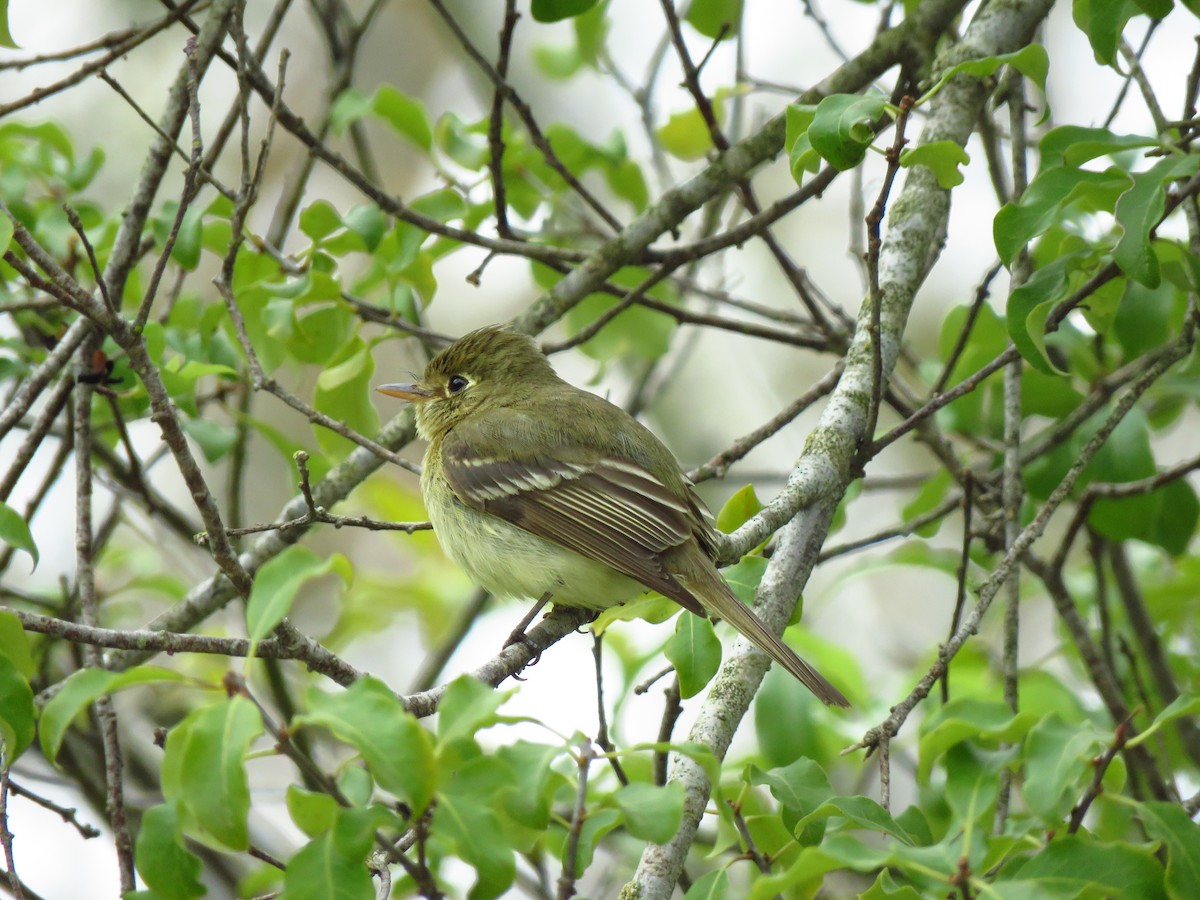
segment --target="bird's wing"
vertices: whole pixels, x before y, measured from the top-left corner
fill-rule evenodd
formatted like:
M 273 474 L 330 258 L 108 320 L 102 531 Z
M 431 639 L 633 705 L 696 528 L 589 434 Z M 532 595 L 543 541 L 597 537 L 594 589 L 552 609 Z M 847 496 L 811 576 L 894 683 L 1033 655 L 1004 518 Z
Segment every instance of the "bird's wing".
M 441 458 L 446 478 L 460 500 L 472 508 L 494 515 L 538 536 L 603 563 L 678 602 L 691 611 L 704 616 L 702 605 L 669 573 L 662 554 L 694 538 L 689 498 L 678 496 L 648 470 L 628 458 L 577 447 L 550 456 L 525 448 L 524 432 L 516 428 L 504 446 L 505 459 L 480 450 L 480 446 L 494 446 L 494 440 L 477 441 L 471 427 L 457 427 L 444 439 Z

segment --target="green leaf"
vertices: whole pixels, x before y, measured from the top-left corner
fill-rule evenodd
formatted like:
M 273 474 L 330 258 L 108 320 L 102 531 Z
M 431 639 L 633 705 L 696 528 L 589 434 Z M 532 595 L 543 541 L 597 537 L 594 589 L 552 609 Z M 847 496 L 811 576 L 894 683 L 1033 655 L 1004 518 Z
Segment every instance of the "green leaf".
M 621 816 L 618 811 L 610 809 L 601 809 L 590 813 L 585 818 L 581 829 L 575 871 L 576 877 L 581 876 L 590 865 L 596 848 L 602 838 L 621 824 Z
M 605 177 L 609 186 L 618 197 L 627 201 L 636 211 L 641 212 L 646 208 L 649 200 L 649 191 L 641 168 L 636 162 L 627 159 L 613 166 L 605 167 Z
M 1048 131 L 1039 143 L 1040 169 L 1044 171 L 1061 166 L 1076 167 L 1101 156 L 1114 156 L 1129 150 L 1159 146 L 1159 140 L 1145 135 L 1119 135 L 1106 129 L 1071 125 L 1064 125 Z
M 1174 720 L 1186 716 L 1194 716 L 1200 714 L 1200 696 L 1188 695 L 1180 695 L 1157 715 L 1149 726 L 1128 742 L 1128 746 L 1136 746 L 1144 742 L 1165 725 Z
M 802 185 L 805 172 L 814 173 L 819 170 L 821 157 L 812 146 L 808 130 L 815 116 L 817 107 L 813 105 L 792 104 L 787 107 L 786 116 L 785 148 L 788 154 L 791 173 L 798 186 Z
M 1173 0 L 1133 0 L 1141 11 L 1152 18 L 1160 19 L 1164 18 L 1173 10 L 1174 6 Z
M 677 158 L 690 161 L 704 158 L 713 148 L 712 135 L 704 118 L 698 109 L 694 108 L 670 115 L 669 120 L 657 129 L 657 136 L 664 150 Z M 718 114 L 717 119 L 719 124 L 722 117 Z M 719 108 L 714 104 L 714 113 Z
M 166 682 L 180 683 L 189 681 L 186 677 L 174 671 L 154 666 L 137 666 L 120 673 L 94 668 L 81 669 L 73 673 L 59 684 L 59 689 L 43 708 L 39 722 L 39 740 L 43 755 L 51 761 L 55 761 L 66 731 L 77 716 L 100 696 L 112 693 L 133 685 Z
M 286 794 L 286 804 L 291 819 L 304 834 L 312 838 L 324 833 L 333 826 L 340 808 L 337 801 L 328 794 L 304 789 L 297 785 L 293 784 L 288 786 Z
M 884 868 L 870 888 L 859 896 L 859 900 L 923 900 L 923 895 L 911 886 L 898 884 L 890 871 Z
M 1075 23 L 1087 36 L 1097 61 L 1104 65 L 1115 67 L 1118 43 L 1129 19 L 1138 14 L 1138 6 L 1129 0 L 1074 0 L 1072 10 Z
M 805 816 L 795 825 L 795 829 L 801 829 L 818 819 L 833 817 L 841 817 L 848 823 L 864 830 L 881 832 L 891 835 L 906 844 L 911 845 L 915 843 L 911 835 L 893 819 L 891 815 L 876 802 L 864 796 L 834 797 L 827 800 Z
M 833 749 L 824 742 L 830 738 L 826 722 L 818 711 L 819 703 L 794 678 L 777 666 L 771 667 L 754 699 L 754 728 L 760 751 L 767 763 L 774 765 L 784 765 L 801 757 L 819 757 Z
M 341 136 L 349 125 L 367 115 L 372 111 L 374 103 L 374 97 L 354 88 L 348 88 L 338 95 L 330 112 L 330 127 L 336 135 Z
M 317 725 L 326 728 L 341 740 L 350 744 L 358 750 L 378 784 L 407 803 L 418 816 L 425 810 L 432 795 L 436 772 L 432 738 L 384 683 L 370 677 L 363 677 L 341 692 L 327 694 L 312 687 L 306 694 L 308 712 L 294 718 L 294 726 Z
M 358 806 L 366 806 L 371 800 L 374 790 L 374 781 L 370 774 L 364 767 L 351 766 L 343 769 L 337 783 L 339 788 L 351 804 Z
M 519 741 L 499 748 L 496 754 L 501 763 L 506 764 L 511 774 L 509 783 L 497 799 L 505 814 L 523 826 L 538 830 L 545 830 L 550 822 L 553 801 L 558 788 L 568 783 L 566 778 L 552 768 L 554 762 L 564 754 L 564 747 Z
M 753 765 L 748 769 L 748 780 L 753 784 L 767 786 L 773 796 L 783 806 L 783 821 L 790 831 L 795 832 L 797 823 L 819 807 L 834 793 L 825 771 L 812 759 L 801 757 L 787 766 L 764 771 Z
M 1084 471 L 1080 485 L 1094 482 L 1123 483 L 1150 477 L 1157 472 L 1152 449 L 1150 430 L 1144 414 L 1136 407 L 1124 417 Z M 1144 537 L 1152 531 L 1159 516 L 1163 495 L 1154 492 L 1120 498 L 1098 498 L 1089 510 L 1088 521 L 1097 531 L 1115 540 Z
M 433 133 L 423 104 L 408 97 L 389 85 L 383 85 L 376 91 L 373 102 L 373 110 L 399 133 L 427 152 L 431 150 L 433 145 Z
M 1148 850 L 1121 843 L 1096 841 L 1083 835 L 1059 836 L 1022 866 L 1005 868 L 994 886 L 1002 889 L 1007 883 L 1006 875 L 1037 886 L 1053 897 L 1071 896 L 1135 898 L 1139 900 L 1153 900 L 1164 896 L 1163 870 Z
M 910 501 L 901 508 L 901 517 L 906 520 L 912 520 L 934 509 L 945 499 L 953 481 L 952 477 L 949 472 L 943 470 L 924 480 Z
M 1100 335 L 1107 335 L 1111 329 L 1118 310 L 1123 301 L 1129 281 L 1123 277 L 1116 277 L 1094 289 L 1081 308 L 1081 312 L 1090 327 Z M 1072 285 L 1077 282 L 1073 280 Z
M 1173 335 L 1177 333 L 1182 322 L 1185 306 L 1183 294 L 1175 286 L 1165 280 L 1155 289 L 1149 289 L 1135 282 L 1122 279 L 1125 285 L 1124 296 L 1115 313 L 1112 325 L 1112 332 L 1124 352 L 1126 360 L 1131 360 L 1162 345 Z
M 485 135 L 477 125 L 469 125 L 448 111 L 438 119 L 435 128 L 435 139 L 439 148 L 457 164 L 471 171 L 479 171 L 489 162 L 490 152 Z
M 342 422 L 360 434 L 373 435 L 378 431 L 379 417 L 370 395 L 371 380 L 374 374 L 374 360 L 366 343 L 360 337 L 354 336 L 343 345 L 318 376 L 313 402 L 317 409 Z M 324 427 L 316 427 L 316 437 L 323 451 L 331 458 L 339 459 L 357 445 Z
M 334 826 L 330 830 L 311 841 L 288 861 L 281 900 L 374 900 L 375 892 L 365 861 L 372 846 L 375 824 L 371 811 L 356 809 L 339 809 Z
M 723 867 L 713 870 L 696 880 L 687 891 L 682 900 L 728 900 L 731 896 L 731 884 L 728 870 Z
M 577 16 L 590 10 L 599 0 L 532 0 L 532 7 L 531 11 L 534 19 L 539 22 L 550 23 Z
M 35 713 L 32 690 L 28 679 L 20 670 L 16 662 L 6 655 L 0 655 L 0 734 L 3 738 L 3 765 L 7 768 L 20 756 L 33 740 L 35 731 Z
M 1121 193 L 1128 189 L 1130 179 L 1128 173 L 1114 167 L 1102 172 L 1059 167 L 1041 171 L 1016 202 L 1006 204 L 996 215 L 993 222 L 993 237 L 1000 259 L 1009 267 L 1027 243 L 1061 220 L 1063 207 L 1077 205 L 1088 210 L 1111 211 Z
M 8 0 L 0 0 L 0 46 L 16 49 L 20 46 L 14 40 L 10 32 L 8 19 L 9 17 Z
M 164 803 L 149 808 L 144 813 L 135 846 L 136 868 L 146 885 L 154 891 L 156 896 L 173 900 L 185 900 L 205 895 L 207 890 L 200 880 L 202 864 L 199 858 L 186 849 L 183 840 L 180 821 L 176 803 Z
M 1133 185 L 1116 203 L 1114 215 L 1125 232 L 1113 252 L 1113 258 L 1129 277 L 1148 287 L 1157 287 L 1161 277 L 1158 259 L 1150 242 L 1150 234 L 1161 218 L 1165 207 L 1165 191 L 1173 180 L 1194 174 L 1200 166 L 1200 156 L 1190 154 L 1182 157 L 1173 156 L 1159 161 L 1148 170 L 1132 174 Z
M 757 496 L 753 484 L 746 484 L 732 495 L 721 508 L 716 517 L 716 528 L 725 533 L 731 533 L 763 509 L 763 505 Z
M 288 613 L 300 588 L 308 582 L 331 572 L 338 574 L 347 585 L 353 576 L 350 561 L 339 552 L 323 559 L 306 547 L 293 544 L 262 565 L 256 574 L 246 606 L 246 624 L 248 636 L 252 642 L 257 642 L 269 635 Z
M 244 762 L 250 743 L 264 731 L 261 717 L 253 702 L 243 696 L 233 696 L 222 702 L 202 707 L 192 712 L 168 734 L 162 765 L 162 787 L 167 800 L 179 800 L 203 830 L 230 849 L 244 852 L 249 846 L 247 826 L 250 798 Z
M 452 784 L 439 793 L 432 820 L 431 831 L 438 839 L 448 842 L 463 860 L 475 868 L 476 880 L 469 893 L 470 900 L 491 900 L 502 895 L 512 884 L 515 874 L 515 865 L 513 849 L 507 839 L 508 835 L 493 811 L 474 790 L 459 790 Z
M 1047 825 L 1052 827 L 1062 819 L 1077 800 L 1081 779 L 1090 771 L 1092 759 L 1104 741 L 1087 722 L 1066 722 L 1056 714 L 1047 717 L 1035 725 L 1027 736 L 1024 751 L 1026 777 L 1023 786 L 1023 794 L 1031 811 Z
M 340 216 L 332 205 L 326 200 L 317 200 L 300 212 L 299 219 L 299 226 L 301 231 L 316 243 L 336 231 L 344 227 Z
M 0 218 L 0 257 L 8 250 L 14 233 L 14 227 L 11 220 L 5 215 Z
M 737 563 L 722 570 L 722 576 L 736 596 L 746 605 L 753 605 L 757 595 L 758 588 L 767 566 L 767 560 L 761 556 L 745 556 Z
M 1037 270 L 1029 279 L 1010 294 L 1006 311 L 1006 322 L 1009 336 L 1024 359 L 1044 374 L 1064 374 L 1054 364 L 1047 353 L 1045 324 L 1056 304 L 1065 297 L 1072 268 L 1080 263 L 1074 256 L 1064 256 Z
M 7 656 L 22 675 L 27 678 L 31 678 L 36 670 L 32 656 L 28 637 L 18 616 L 10 610 L 0 609 L 0 655 Z
M 365 203 L 352 206 L 342 218 L 347 228 L 360 237 L 368 251 L 375 251 L 388 230 L 388 217 L 373 203 Z
M 1200 882 L 1200 826 L 1189 818 L 1186 812 L 1177 804 L 1164 802 L 1147 802 L 1139 806 L 1137 814 L 1150 836 L 1161 841 L 1167 851 L 1167 859 L 1165 884 L 1168 896 L 1180 900 L 1191 896 Z
M 903 150 L 900 155 L 900 165 L 907 168 L 917 165 L 928 167 L 933 171 L 940 187 L 948 190 L 962 183 L 964 178 L 958 166 L 969 164 L 970 158 L 964 148 L 954 141 L 942 140 Z
M 683 811 L 684 793 L 682 785 L 673 782 L 661 787 L 643 782 L 633 782 L 618 789 L 611 797 L 623 814 L 625 825 L 630 834 L 637 839 L 664 845 L 671 840 L 679 829 Z
M 725 39 L 735 36 L 738 32 L 742 16 L 743 0 L 692 0 L 683 18 L 701 34 L 714 40 L 718 38 Z
M 1000 700 L 982 700 L 970 697 L 963 697 L 951 701 L 938 709 L 922 724 L 919 745 L 919 762 L 917 776 L 920 783 L 926 783 L 935 762 L 950 749 L 965 741 L 973 741 L 991 745 L 1015 741 L 1023 736 L 1038 718 L 1030 713 L 1015 713 Z
M 33 567 L 35 570 L 39 560 L 38 551 L 27 524 L 19 514 L 5 503 L 0 502 L 0 541 L 16 549 L 24 551 L 30 555 L 33 561 Z
M 470 676 L 463 674 L 447 685 L 438 706 L 438 742 L 444 746 L 465 738 L 474 738 L 479 731 L 495 724 L 502 719 L 496 712 L 511 693 L 498 691 Z
M 874 124 L 887 108 L 887 99 L 880 95 L 833 94 L 822 99 L 807 130 L 808 137 L 812 147 L 835 168 L 845 171 L 861 163 L 875 135 Z
M 442 188 L 414 198 L 410 204 L 412 209 L 422 214 L 442 222 L 446 222 L 464 217 L 468 210 L 465 200 L 460 192 L 452 188 Z
M 182 219 L 171 254 L 171 258 L 187 271 L 194 271 L 199 264 L 202 250 L 202 233 L 203 215 L 201 210 L 194 208 L 186 210 Z
M 561 80 L 569 78 L 578 72 L 583 67 L 583 59 L 577 45 L 554 47 L 544 45 L 533 48 L 533 59 L 543 75 L 550 79 Z
M 1181 557 L 1188 552 L 1192 538 L 1200 521 L 1200 499 L 1187 481 L 1181 479 L 1167 483 L 1155 491 L 1154 501 L 1160 512 L 1151 522 L 1145 537 L 1147 541 L 1161 547 L 1174 557 Z
M 234 427 L 206 419 L 184 417 L 181 423 L 185 432 L 200 448 L 207 462 L 212 463 L 221 459 L 236 445 L 238 433 Z
M 572 23 L 574 30 L 579 53 L 583 61 L 594 67 L 599 67 L 611 24 L 607 15 L 607 2 L 594 4 L 590 10 L 574 18 Z
M 954 76 L 962 74 L 977 78 L 991 77 L 1001 66 L 1009 65 L 1034 83 L 1044 95 L 1049 65 L 1049 58 L 1046 49 L 1038 44 L 1031 44 L 1015 52 L 958 63 L 943 73 L 938 82 L 921 98 L 920 103 L 925 103 L 945 85 Z
M 675 633 L 666 645 L 665 655 L 674 666 L 679 677 L 680 693 L 684 699 L 694 696 L 705 687 L 719 669 L 722 652 L 721 644 L 715 633 L 711 621 L 698 615 L 683 613 L 677 619 Z

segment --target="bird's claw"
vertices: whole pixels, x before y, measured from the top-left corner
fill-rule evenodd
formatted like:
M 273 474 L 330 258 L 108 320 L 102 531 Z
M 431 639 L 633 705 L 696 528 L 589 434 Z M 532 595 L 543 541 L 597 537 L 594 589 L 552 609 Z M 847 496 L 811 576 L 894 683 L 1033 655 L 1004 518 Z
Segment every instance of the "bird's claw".
M 531 654 L 530 660 L 526 663 L 526 667 L 536 665 L 540 660 L 543 648 L 522 629 L 524 628 L 518 628 L 509 635 L 504 644 L 504 649 L 517 644 L 521 644 L 528 648 Z

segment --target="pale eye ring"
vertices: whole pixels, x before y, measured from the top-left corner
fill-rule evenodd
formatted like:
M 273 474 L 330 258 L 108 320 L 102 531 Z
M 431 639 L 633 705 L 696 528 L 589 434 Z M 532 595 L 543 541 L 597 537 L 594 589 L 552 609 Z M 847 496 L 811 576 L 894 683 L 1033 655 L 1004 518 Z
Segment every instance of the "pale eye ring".
M 450 377 L 447 383 L 448 391 L 453 394 L 460 392 L 470 384 L 469 379 L 462 375 L 457 374 Z

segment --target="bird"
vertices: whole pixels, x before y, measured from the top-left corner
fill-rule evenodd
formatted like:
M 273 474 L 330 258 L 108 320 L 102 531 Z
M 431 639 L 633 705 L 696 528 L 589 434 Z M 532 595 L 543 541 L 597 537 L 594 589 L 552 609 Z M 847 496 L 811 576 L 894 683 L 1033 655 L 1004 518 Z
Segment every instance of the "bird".
M 421 490 L 433 528 L 444 550 L 476 583 L 499 597 L 525 597 L 596 611 L 621 604 L 649 590 L 658 591 L 694 615 L 725 620 L 829 706 L 850 706 L 843 694 L 772 632 L 731 590 L 717 569 L 718 537 L 707 510 L 670 450 L 647 428 L 621 408 L 560 378 L 532 338 L 495 324 L 468 333 L 434 355 L 416 382 L 380 385 L 378 392 L 414 403 L 417 433 L 428 442 L 421 474 Z

